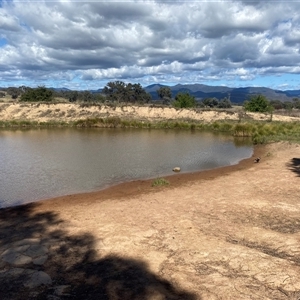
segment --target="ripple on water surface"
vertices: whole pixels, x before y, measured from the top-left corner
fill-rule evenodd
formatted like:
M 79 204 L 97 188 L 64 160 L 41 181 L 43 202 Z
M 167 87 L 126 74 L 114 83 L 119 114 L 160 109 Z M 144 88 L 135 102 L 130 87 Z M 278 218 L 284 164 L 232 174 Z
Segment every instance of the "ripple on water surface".
M 165 130 L 107 129 L 33 129 L 24 131 L 20 130 L 0 130 L 0 207 L 12 206 L 38 200 L 56 196 L 96 190 L 121 182 L 144 178 L 152 178 L 172 174 L 172 169 L 176 166 L 180 166 L 183 172 L 189 172 L 236 164 L 242 159 L 251 157 L 253 150 L 252 145 L 248 143 L 235 143 L 232 137 L 223 135 L 215 135 L 211 133 L 185 131 Z

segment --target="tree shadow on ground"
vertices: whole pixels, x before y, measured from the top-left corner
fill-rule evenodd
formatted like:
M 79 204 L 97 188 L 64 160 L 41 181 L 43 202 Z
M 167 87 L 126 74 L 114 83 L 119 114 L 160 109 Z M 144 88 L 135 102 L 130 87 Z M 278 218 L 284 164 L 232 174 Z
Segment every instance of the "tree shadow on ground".
M 78 235 L 68 235 L 68 224 L 60 219 L 59 215 L 53 212 L 38 212 L 38 204 L 30 204 L 23 206 L 0 210 L 0 299 L 50 299 L 54 300 L 61 299 L 101 299 L 105 300 L 122 299 L 126 300 L 151 299 L 182 299 L 193 300 L 197 297 L 189 292 L 176 287 L 169 281 L 150 271 L 145 261 L 132 258 L 118 257 L 113 255 L 102 257 L 95 250 L 95 238 L 89 233 Z M 42 263 L 37 264 L 32 261 L 24 261 L 21 265 L 17 258 L 14 263 L 7 262 L 5 253 L 11 253 L 26 256 L 31 250 L 38 252 L 47 249 L 47 259 Z M 30 286 L 23 285 L 33 273 L 38 274 L 44 274 L 49 275 L 52 281 L 46 285 Z M 26 249 L 29 243 L 33 243 L 32 248 Z
M 287 165 L 287 166 L 291 171 L 295 173 L 300 177 L 300 158 L 292 158 L 290 162 Z

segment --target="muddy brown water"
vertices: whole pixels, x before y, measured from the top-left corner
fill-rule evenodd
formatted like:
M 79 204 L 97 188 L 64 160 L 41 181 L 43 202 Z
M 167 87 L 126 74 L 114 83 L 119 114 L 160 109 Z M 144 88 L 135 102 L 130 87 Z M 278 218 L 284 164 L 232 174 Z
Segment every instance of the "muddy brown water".
M 99 190 L 118 183 L 136 180 L 153 178 L 171 175 L 174 167 L 180 167 L 184 173 L 215 168 L 228 165 L 233 165 L 245 158 L 251 157 L 253 149 L 248 140 L 235 140 L 230 136 L 197 131 L 118 129 L 86 129 L 58 128 L 54 129 L 0 130 L 0 207 L 7 207 L 36 201 L 42 199 L 70 194 Z

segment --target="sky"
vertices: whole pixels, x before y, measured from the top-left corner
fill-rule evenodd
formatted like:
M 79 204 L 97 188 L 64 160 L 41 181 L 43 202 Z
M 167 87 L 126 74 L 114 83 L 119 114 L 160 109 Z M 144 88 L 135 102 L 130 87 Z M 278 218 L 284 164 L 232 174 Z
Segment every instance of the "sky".
M 119 80 L 128 83 L 139 83 L 143 86 L 158 83 L 171 86 L 178 84 L 202 84 L 235 87 L 260 86 L 283 90 L 300 89 L 300 1 L 251 1 L 247 0 L 217 1 L 179 1 L 175 0 L 155 1 L 134 0 L 113 1 L 79 1 L 75 0 L 53 1 L 32 1 L 0 0 L 0 87 L 19 86 L 29 86 L 64 87 L 77 90 L 86 90 L 102 88 L 109 82 Z

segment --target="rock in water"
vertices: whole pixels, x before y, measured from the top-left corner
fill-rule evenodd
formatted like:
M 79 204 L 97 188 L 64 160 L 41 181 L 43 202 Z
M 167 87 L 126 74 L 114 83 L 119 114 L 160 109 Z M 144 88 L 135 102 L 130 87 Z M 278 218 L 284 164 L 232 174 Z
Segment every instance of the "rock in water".
M 174 169 L 173 167 L 173 172 L 180 172 L 181 170 L 181 168 L 179 167 L 175 167 Z

